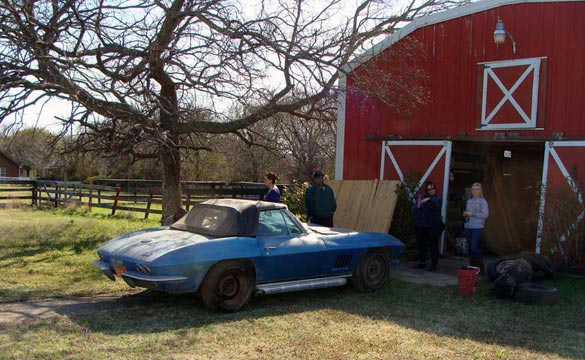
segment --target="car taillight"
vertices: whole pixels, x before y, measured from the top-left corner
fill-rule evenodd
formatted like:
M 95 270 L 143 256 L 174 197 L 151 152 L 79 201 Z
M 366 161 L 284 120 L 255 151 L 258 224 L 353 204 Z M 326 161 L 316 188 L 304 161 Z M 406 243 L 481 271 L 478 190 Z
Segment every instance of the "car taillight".
M 149 275 L 151 274 L 151 271 L 149 267 L 145 265 L 137 264 L 139 265 L 136 265 L 137 270 L 142 273 Z

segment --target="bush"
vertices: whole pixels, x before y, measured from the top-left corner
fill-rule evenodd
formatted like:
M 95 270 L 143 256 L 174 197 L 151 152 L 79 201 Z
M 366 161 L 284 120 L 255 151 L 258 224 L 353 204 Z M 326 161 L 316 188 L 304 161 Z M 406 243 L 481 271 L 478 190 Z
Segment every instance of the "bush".
M 306 190 L 309 186 L 309 183 L 295 183 L 287 186 L 282 199 L 282 202 L 287 205 L 290 211 L 298 217 L 301 221 L 305 222 L 308 220 L 306 216 L 304 200 L 304 194 Z
M 543 231 L 541 235 L 541 253 L 554 260 L 559 268 L 572 272 L 582 272 L 585 267 L 585 222 L 581 217 L 585 209 L 584 204 L 580 202 L 575 191 L 565 186 L 542 186 L 536 187 L 541 191 L 545 190 L 545 212 L 543 220 Z M 577 193 L 582 194 L 583 187 L 579 179 L 576 167 L 571 172 L 571 181 Z
M 390 234 L 400 239 L 408 246 L 411 245 L 414 233 L 413 232 L 412 225 L 414 218 L 411 208 L 415 202 L 415 191 L 418 183 L 423 176 L 417 172 L 406 173 L 403 184 L 397 189 L 397 201 L 390 230 Z

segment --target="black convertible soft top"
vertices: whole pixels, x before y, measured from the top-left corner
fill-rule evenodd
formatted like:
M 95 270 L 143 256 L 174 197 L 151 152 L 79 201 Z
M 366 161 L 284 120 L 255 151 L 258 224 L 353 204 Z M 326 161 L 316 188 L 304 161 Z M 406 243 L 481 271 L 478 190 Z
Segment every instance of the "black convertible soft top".
M 259 201 L 235 199 L 213 199 L 197 204 L 184 216 L 175 223 L 171 225 L 172 229 L 184 230 L 214 237 L 220 237 L 241 236 L 252 237 L 256 235 L 258 216 L 259 211 L 271 209 L 283 209 L 288 208 L 283 204 Z

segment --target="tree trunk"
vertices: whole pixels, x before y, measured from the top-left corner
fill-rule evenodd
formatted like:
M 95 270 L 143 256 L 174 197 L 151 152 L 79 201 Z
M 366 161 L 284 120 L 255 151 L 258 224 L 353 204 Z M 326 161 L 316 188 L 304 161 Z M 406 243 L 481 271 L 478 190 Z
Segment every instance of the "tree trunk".
M 162 193 L 162 218 L 161 223 L 166 226 L 172 224 L 176 220 L 174 216 L 178 217 L 185 213 L 182 207 L 181 172 L 181 167 L 180 154 L 178 149 L 168 148 L 160 149 L 160 160 L 163 168 Z

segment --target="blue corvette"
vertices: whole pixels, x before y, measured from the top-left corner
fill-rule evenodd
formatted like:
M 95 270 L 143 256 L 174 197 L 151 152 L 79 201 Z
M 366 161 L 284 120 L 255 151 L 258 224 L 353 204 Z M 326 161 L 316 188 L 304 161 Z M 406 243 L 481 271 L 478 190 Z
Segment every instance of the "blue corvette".
M 120 276 L 130 287 L 139 287 L 172 293 L 199 293 L 204 303 L 212 309 L 225 312 L 239 311 L 253 296 L 346 285 L 348 278 L 358 291 L 373 291 L 382 287 L 389 275 L 391 265 L 398 262 L 397 257 L 404 248 L 404 244 L 391 235 L 379 233 L 361 233 L 349 230 L 306 225 L 298 221 L 284 204 L 245 200 L 221 199 L 207 201 L 195 206 L 181 219 L 169 227 L 159 227 L 129 233 L 110 240 L 98 249 L 99 260 L 93 262 L 111 281 Z

